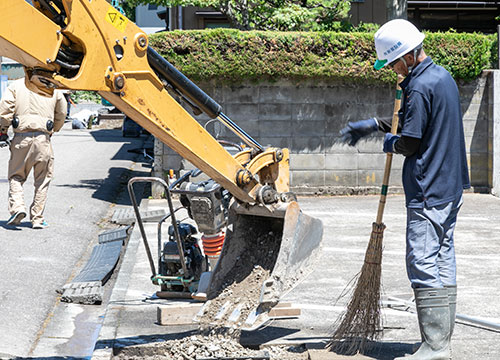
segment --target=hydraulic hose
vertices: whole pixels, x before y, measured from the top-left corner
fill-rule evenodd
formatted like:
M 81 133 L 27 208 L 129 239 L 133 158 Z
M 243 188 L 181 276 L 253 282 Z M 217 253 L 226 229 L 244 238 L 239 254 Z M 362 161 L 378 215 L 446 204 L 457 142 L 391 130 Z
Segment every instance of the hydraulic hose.
M 218 117 L 222 109 L 222 107 L 184 75 L 152 48 L 149 46 L 147 52 L 149 65 L 162 76 L 177 90 L 212 119 Z
M 179 92 L 184 96 L 193 104 L 206 114 L 212 119 L 216 118 L 220 121 L 237 135 L 249 146 L 258 151 L 262 151 L 263 147 L 235 123 L 224 114 L 222 112 L 222 107 L 170 63 L 149 46 L 147 52 L 149 65 L 168 82 Z

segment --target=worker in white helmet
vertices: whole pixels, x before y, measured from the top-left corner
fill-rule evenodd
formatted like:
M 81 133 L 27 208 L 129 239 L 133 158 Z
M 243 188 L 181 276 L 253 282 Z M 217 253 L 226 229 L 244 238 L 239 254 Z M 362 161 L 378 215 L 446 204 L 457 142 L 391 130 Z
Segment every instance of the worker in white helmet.
M 375 34 L 377 60 L 374 66 L 377 70 L 387 67 L 406 78 L 400 83 L 403 90 L 402 106 L 399 112 L 399 135 L 390 134 L 390 125 L 374 118 L 350 123 L 341 131 L 342 139 L 353 147 L 360 138 L 378 130 L 386 132 L 383 147 L 383 152 L 402 154 L 405 158 L 403 170 L 403 184 L 406 197 L 407 217 L 406 246 L 406 261 L 408 278 L 414 291 L 422 343 L 416 352 L 404 359 L 423 359 L 428 360 L 449 359 L 451 355 L 450 340 L 454 328 L 456 309 L 456 268 L 454 244 L 454 230 L 458 213 L 463 201 L 462 196 L 463 190 L 470 187 L 466 155 L 460 100 L 457 86 L 450 74 L 442 67 L 436 64 L 425 53 L 422 45 L 425 35 L 407 20 L 397 19 L 384 24 Z

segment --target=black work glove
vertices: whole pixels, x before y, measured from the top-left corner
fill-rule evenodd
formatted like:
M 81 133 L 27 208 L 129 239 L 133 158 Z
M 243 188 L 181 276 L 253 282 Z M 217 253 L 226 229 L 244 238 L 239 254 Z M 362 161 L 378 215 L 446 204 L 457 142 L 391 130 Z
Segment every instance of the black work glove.
M 375 118 L 369 118 L 371 119 L 353 122 L 349 122 L 345 128 L 340 131 L 341 139 L 342 142 L 347 143 L 351 146 L 354 146 L 361 138 L 366 136 L 378 130 L 378 124 Z

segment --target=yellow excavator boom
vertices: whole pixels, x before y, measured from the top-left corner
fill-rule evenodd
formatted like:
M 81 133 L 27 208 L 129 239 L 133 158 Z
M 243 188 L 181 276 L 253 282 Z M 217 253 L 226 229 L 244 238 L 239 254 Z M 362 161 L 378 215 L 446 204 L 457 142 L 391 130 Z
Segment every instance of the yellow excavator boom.
M 251 159 L 249 150 L 235 158 L 219 144 L 168 92 L 161 74 L 150 66 L 157 64 L 157 69 L 164 70 L 165 75 L 176 70 L 148 46 L 148 37 L 142 30 L 104 0 L 33 0 L 34 6 L 23 0 L 12 0 L 0 2 L 2 17 L 0 24 L 0 53 L 23 64 L 31 81 L 47 92 L 56 89 L 90 90 L 95 91 L 144 128 L 228 190 L 234 197 L 245 203 L 256 203 L 260 187 L 258 174 L 263 170 L 262 177 L 279 193 L 288 191 L 288 149 L 262 149 L 257 143 L 258 156 Z M 219 117 L 224 122 L 230 120 L 220 112 L 220 107 L 200 90 L 194 87 L 206 97 L 186 99 L 202 102 L 194 105 L 208 113 L 212 117 Z M 180 92 L 186 89 L 186 83 L 174 84 Z M 194 86 L 187 78 L 175 79 L 179 82 L 186 81 L 188 86 Z
M 0 54 L 24 64 L 28 86 L 36 91 L 50 94 L 56 89 L 90 90 L 98 93 L 154 136 L 193 164 L 234 197 L 229 213 L 226 237 L 220 258 L 208 280 L 211 284 L 207 291 L 209 297 L 215 297 L 225 285 L 225 278 L 240 271 L 234 266 L 246 259 L 254 259 L 257 249 L 267 261 L 274 254 L 271 263 L 267 265 L 271 276 L 263 283 L 260 304 L 272 304 L 308 273 L 319 252 L 323 228 L 321 222 L 302 213 L 293 194 L 289 193 L 289 154 L 288 149 L 261 146 L 226 116 L 219 105 L 148 45 L 148 36 L 105 0 L 31 0 L 32 4 L 24 0 L 1 0 L 0 5 Z M 197 122 L 195 118 L 181 105 L 178 99 L 190 106 L 195 114 L 203 112 L 230 128 L 248 147 L 233 156 Z M 201 208 L 211 208 L 204 202 L 196 198 Z

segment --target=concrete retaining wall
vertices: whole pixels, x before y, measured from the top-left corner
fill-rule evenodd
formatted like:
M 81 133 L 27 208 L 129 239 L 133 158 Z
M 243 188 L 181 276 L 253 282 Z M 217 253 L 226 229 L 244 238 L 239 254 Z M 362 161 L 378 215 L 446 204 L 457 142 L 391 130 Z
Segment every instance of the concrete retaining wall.
M 202 88 L 223 106 L 223 112 L 263 145 L 269 145 L 289 148 L 291 153 L 290 170 L 291 187 L 296 193 L 319 194 L 346 194 L 378 192 L 381 184 L 386 155 L 382 152 L 382 134 L 377 134 L 359 142 L 355 148 L 339 143 L 338 133 L 348 122 L 364 119 L 374 116 L 381 118 L 392 118 L 395 91 L 393 86 L 381 86 L 343 83 L 336 81 L 310 81 L 295 83 L 288 81 L 281 81 L 276 83 L 245 84 L 229 86 L 218 86 L 216 82 L 200 84 Z M 493 164 L 493 133 L 500 126 L 500 111 L 494 101 L 494 83 L 500 84 L 500 75 L 495 71 L 488 71 L 473 82 L 459 84 L 462 106 L 466 140 L 472 183 L 476 191 L 488 191 L 492 188 L 494 175 Z M 155 175 L 160 175 L 169 169 L 180 170 L 191 168 L 189 164 L 167 147 L 157 141 L 155 148 Z M 402 189 L 401 182 L 402 156 L 396 154 L 393 161 L 393 169 L 391 174 L 390 191 L 399 193 Z M 212 122 L 206 128 L 220 138 L 237 141 L 230 131 L 219 124 Z M 209 119 L 202 115 L 198 120 L 204 125 Z M 500 184 L 500 176 L 497 175 L 497 189 Z M 495 113 L 497 121 L 493 121 Z

